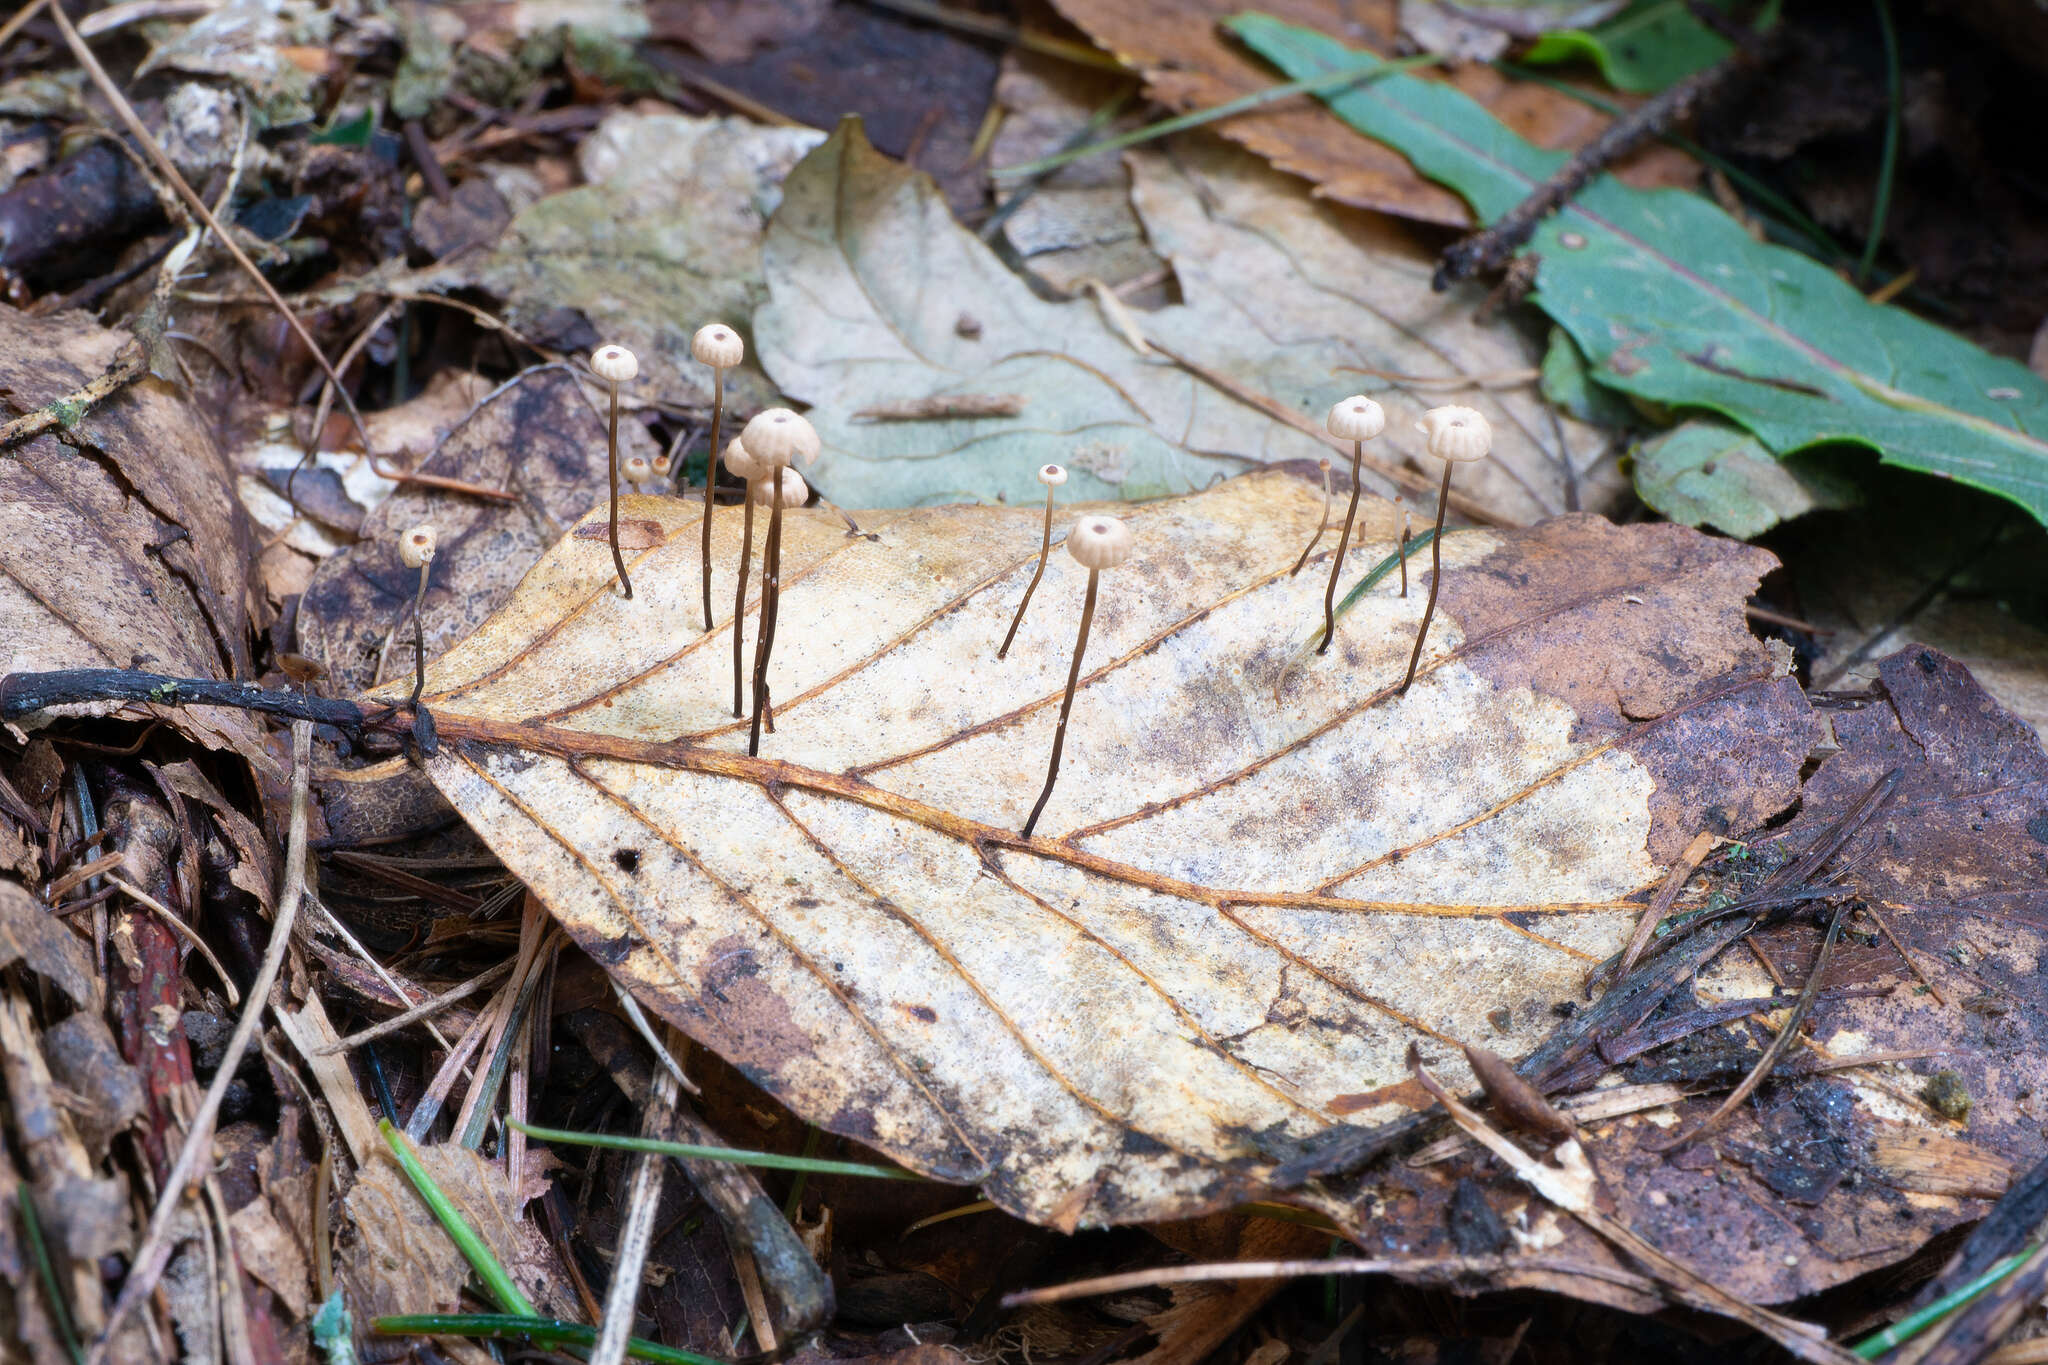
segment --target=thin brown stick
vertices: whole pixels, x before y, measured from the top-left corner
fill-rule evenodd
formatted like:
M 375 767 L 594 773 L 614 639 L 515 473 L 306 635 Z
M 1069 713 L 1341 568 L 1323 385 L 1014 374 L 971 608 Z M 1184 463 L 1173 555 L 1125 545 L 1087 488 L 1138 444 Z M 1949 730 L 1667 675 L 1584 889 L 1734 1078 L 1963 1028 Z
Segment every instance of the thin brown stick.
M 1027 840 L 1033 837 L 1033 831 L 1053 791 L 1058 775 L 1068 723 L 1075 696 L 1088 637 L 1097 601 L 1100 570 L 1090 569 L 1076 644 L 1056 729 L 1046 781 L 1039 797 L 1022 829 L 1022 837 Z
M 146 358 L 140 345 L 126 346 L 109 369 L 72 392 L 0 426 L 0 451 L 59 427 L 76 422 L 85 410 L 109 397 L 146 371 Z
M 49 4 L 48 11 L 72 53 L 150 161 L 279 312 L 339 393 L 366 452 L 373 447 L 357 405 L 325 352 L 288 304 L 175 167 L 68 19 L 61 4 Z M 96 1354 L 105 1354 L 103 1348 L 96 1348 Z
M 779 469 L 771 469 L 769 479 L 772 491 L 768 527 L 763 548 L 762 607 L 757 633 L 753 683 L 754 701 L 748 751 L 750 757 L 758 757 L 761 731 L 769 706 L 768 666 L 772 651 L 779 607 L 779 566 L 783 513 Z
M 1939 1004 L 1945 1007 L 1949 1003 L 1936 982 L 1923 970 L 1891 928 L 1874 904 L 1866 902 L 1862 908 L 1872 917 L 1887 940 L 1917 978 L 1928 990 Z
M 41 11 L 47 0 L 31 0 L 31 2 L 0 26 L 0 47 L 4 47 L 19 31 Z
M 1327 528 L 1333 503 L 1333 490 L 1331 476 L 1331 462 L 1326 458 L 1319 460 L 1325 497 L 1321 513 L 1315 529 L 1307 545 L 1288 576 L 1297 576 L 1305 566 Z
M 169 1173 L 163 1183 L 144 1240 L 132 1258 L 128 1276 L 85 1365 L 105 1365 L 110 1346 L 122 1322 L 152 1293 L 169 1260 L 172 1225 L 184 1205 L 186 1191 L 199 1171 L 201 1157 L 212 1153 L 213 1126 L 224 1098 L 266 1008 L 284 960 L 304 890 L 307 840 L 307 799 L 311 765 L 312 724 L 302 720 L 293 724 L 293 767 L 286 863 L 268 944 L 241 1015 Z M 50 8 L 69 31 L 59 5 Z
M 720 439 L 723 402 L 723 370 L 714 366 L 714 405 L 710 428 L 704 510 L 701 529 L 702 592 L 704 615 L 704 628 L 707 633 L 713 628 L 711 560 L 712 530 L 717 471 L 721 455 Z
M 1809 975 L 1781 1030 L 1743 1080 L 1705 1120 L 1671 1139 L 1650 1147 L 1655 1152 L 1670 1152 L 1690 1144 L 1709 1133 L 1737 1109 L 1766 1079 L 1795 1039 L 1819 992 L 1819 986 L 1840 934 L 1845 911 L 1838 905 L 1832 915 Z
M 1024 617 L 1026 610 L 1046 568 L 1053 529 L 1055 489 L 1048 484 L 1041 550 L 1037 566 L 1022 598 L 997 655 L 999 661 L 1004 660 Z
M 1396 695 L 1404 694 L 1413 681 L 1437 600 L 1441 576 L 1441 548 L 1446 507 L 1448 503 L 1453 463 L 1445 461 L 1434 532 L 1431 543 L 1432 571 L 1430 590 L 1406 675 Z
M 608 381 L 609 394 L 608 449 L 609 484 L 609 542 L 617 576 L 622 586 L 624 597 L 630 601 L 634 595 L 620 548 L 618 525 L 618 426 L 620 407 L 619 387 L 617 381 Z
M 1739 53 L 1681 80 L 1611 123 L 1594 139 L 1576 151 L 1559 169 L 1489 227 L 1453 242 L 1442 254 L 1432 280 L 1433 288 L 1441 292 L 1453 282 L 1502 268 L 1517 249 L 1526 243 L 1540 222 L 1570 200 L 1602 169 L 1668 127 L 1704 94 L 1725 81 L 1742 59 Z
M 743 544 L 738 568 L 733 626 L 733 714 L 735 719 L 745 717 L 743 687 L 744 661 L 744 613 L 749 564 L 752 554 L 753 532 L 753 480 L 746 480 L 743 520 Z
M 1335 596 L 1361 493 L 1363 441 L 1354 441 L 1351 472 L 1352 486 L 1345 519 L 1326 588 L 1325 609 L 1326 622 L 1323 640 L 1316 652 L 1320 655 L 1328 652 L 1334 642 L 1335 622 Z
M 1716 837 L 1703 830 L 1688 844 L 1672 867 L 1665 881 L 1639 919 L 1629 942 L 1608 979 L 1619 980 L 1627 975 L 1647 946 L 1656 927 L 1669 912 L 1678 894 L 1713 846 Z
M 417 1022 L 425 1020 L 497 981 L 512 969 L 513 960 L 508 959 L 440 995 L 427 998 L 386 1021 L 342 1038 L 317 1050 L 317 1055 L 331 1055 L 343 1053 L 396 1032 Z

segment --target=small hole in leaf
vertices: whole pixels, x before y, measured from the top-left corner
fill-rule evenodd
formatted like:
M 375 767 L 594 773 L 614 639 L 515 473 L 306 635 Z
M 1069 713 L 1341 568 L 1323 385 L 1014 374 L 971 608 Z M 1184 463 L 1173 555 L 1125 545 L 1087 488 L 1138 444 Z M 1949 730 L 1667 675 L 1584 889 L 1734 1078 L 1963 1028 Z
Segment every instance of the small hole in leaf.
M 637 849 L 623 848 L 616 851 L 613 855 L 613 860 L 618 867 L 628 873 L 637 873 L 640 863 L 640 853 Z

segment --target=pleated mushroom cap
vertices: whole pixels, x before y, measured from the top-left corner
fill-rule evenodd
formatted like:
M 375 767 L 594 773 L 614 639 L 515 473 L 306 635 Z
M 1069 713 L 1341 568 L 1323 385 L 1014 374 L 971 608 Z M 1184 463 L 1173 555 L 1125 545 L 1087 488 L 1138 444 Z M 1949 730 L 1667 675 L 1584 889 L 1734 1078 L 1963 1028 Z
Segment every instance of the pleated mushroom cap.
M 1067 481 L 1068 475 L 1066 470 L 1058 464 L 1049 463 L 1040 467 L 1037 476 L 1039 481 L 1050 488 L 1061 486 Z
M 1096 570 L 1115 567 L 1127 561 L 1133 551 L 1134 537 L 1128 525 L 1115 517 L 1103 515 L 1088 515 L 1076 521 L 1065 542 L 1070 555 L 1085 568 Z
M 1428 410 L 1416 426 L 1425 436 L 1429 453 L 1444 460 L 1455 462 L 1474 462 L 1489 454 L 1492 434 L 1490 424 L 1482 414 L 1472 408 L 1452 405 Z
M 764 476 L 750 484 L 750 498 L 759 506 L 769 506 L 771 497 L 775 497 L 783 509 L 802 507 L 807 503 L 810 490 L 801 476 L 793 467 L 782 466 L 774 478 Z
M 702 327 L 693 335 L 691 346 L 692 355 L 699 362 L 717 369 L 729 368 L 741 363 L 744 356 L 744 344 L 737 332 L 725 324 L 713 322 Z
M 402 533 L 399 539 L 399 557 L 405 568 L 417 569 L 434 558 L 437 550 L 437 532 L 433 524 L 423 524 L 415 526 Z
M 1331 408 L 1326 419 L 1326 427 L 1330 434 L 1342 440 L 1360 441 L 1374 438 L 1384 430 L 1386 421 L 1383 409 L 1375 400 L 1361 395 L 1355 395 L 1342 400 Z
M 755 458 L 777 466 L 791 465 L 800 460 L 808 464 L 816 459 L 822 445 L 814 427 L 802 416 L 786 408 L 771 408 L 759 413 L 747 423 L 741 433 L 740 440 Z
M 727 445 L 723 458 L 725 467 L 729 474 L 749 483 L 767 475 L 774 466 L 754 455 L 745 445 L 741 437 L 734 437 Z
M 632 380 L 638 373 L 637 357 L 625 347 L 617 344 L 608 344 L 598 347 L 592 354 L 589 362 L 591 371 L 599 378 L 615 384 Z

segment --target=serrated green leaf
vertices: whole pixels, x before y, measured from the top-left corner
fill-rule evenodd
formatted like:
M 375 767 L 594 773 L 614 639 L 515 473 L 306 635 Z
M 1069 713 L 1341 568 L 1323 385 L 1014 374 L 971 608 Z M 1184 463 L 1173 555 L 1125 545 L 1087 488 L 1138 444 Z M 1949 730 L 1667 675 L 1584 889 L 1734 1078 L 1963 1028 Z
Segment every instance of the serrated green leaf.
M 1638 93 L 1656 92 L 1725 58 L 1733 50 L 1730 44 L 1694 17 L 1684 0 L 1641 0 L 1610 21 L 1591 28 L 1556 29 L 1541 36 L 1520 60 L 1539 65 L 1585 59 L 1596 65 L 1609 84 L 1620 90 Z
M 1596 381 L 1651 401 L 1716 411 L 1746 428 L 1777 456 L 1832 441 L 1867 445 L 1887 462 L 1945 477 L 2006 497 L 2048 522 L 2048 385 L 2026 369 L 1894 307 L 1872 305 L 1839 277 L 1794 251 L 1757 243 L 1733 219 L 1699 195 L 1671 190 L 1638 191 L 1604 175 L 1538 228 L 1530 247 L 1541 259 L 1533 301 L 1570 332 L 1592 363 Z M 1450 85 L 1397 73 L 1327 99 L 1333 110 L 1363 133 L 1402 150 L 1421 172 L 1458 190 L 1489 223 L 1508 211 L 1561 164 L 1566 154 L 1535 148 Z M 1296 79 L 1369 58 L 1331 38 L 1249 13 L 1230 24 L 1252 48 Z
M 1636 488 L 1646 504 L 1671 521 L 1693 526 L 1708 526 L 1740 539 L 1751 539 L 1779 523 L 1818 509 L 1847 507 L 1856 503 L 1855 485 L 1835 471 L 1807 467 L 1801 456 L 1779 462 L 1749 434 L 1716 420 L 1691 421 L 1642 443 L 1634 452 Z

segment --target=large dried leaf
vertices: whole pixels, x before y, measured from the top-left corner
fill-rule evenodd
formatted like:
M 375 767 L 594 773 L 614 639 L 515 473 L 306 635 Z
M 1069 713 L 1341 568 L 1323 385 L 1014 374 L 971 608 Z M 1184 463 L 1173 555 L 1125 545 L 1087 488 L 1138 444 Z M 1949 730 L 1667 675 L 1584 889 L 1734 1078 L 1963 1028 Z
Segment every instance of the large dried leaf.
M 143 378 L 47 434 L 0 453 L 0 673 L 81 667 L 138 667 L 183 676 L 248 677 L 251 614 L 249 525 L 213 437 L 188 404 L 166 385 Z M 128 338 L 74 312 L 36 320 L 0 305 L 0 403 L 14 416 L 61 401 L 104 372 Z M 230 710 L 147 708 L 209 745 L 259 755 L 263 745 L 244 714 Z
M 816 481 L 843 505 L 902 506 L 972 498 L 1032 504 L 1043 496 L 1034 471 L 1048 460 L 1069 466 L 1079 495 L 1137 499 L 1194 490 L 1263 461 L 1312 460 L 1333 453 L 1317 435 L 1328 406 L 1351 392 L 1382 393 L 1389 381 L 1347 369 L 1427 376 L 1490 375 L 1535 366 L 1538 356 L 1521 333 L 1471 321 L 1478 290 L 1432 293 L 1428 257 L 1353 213 L 1307 202 L 1297 187 L 1253 158 L 1205 139 L 1130 159 L 1133 203 L 1155 248 L 1173 264 L 1186 302 L 1133 316 L 1151 342 L 1298 414 L 1299 425 L 1202 380 L 1160 354 L 1143 354 L 1093 300 L 1046 302 L 952 216 L 929 179 L 879 155 L 851 122 L 792 170 L 762 251 L 771 297 L 754 319 L 763 364 L 784 392 L 810 406 L 824 446 Z M 1555 419 L 1532 393 L 1476 392 L 1460 398 L 1486 409 L 1498 431 L 1492 459 L 1468 473 L 1460 487 L 1510 521 L 1607 504 L 1621 485 L 1597 432 Z M 1024 401 L 1016 416 L 868 421 L 862 412 L 916 400 L 1013 393 Z M 1422 455 L 1412 424 L 1396 422 L 1370 449 L 1382 461 Z M 1400 395 L 1420 408 L 1444 400 L 1433 392 Z
M 1145 79 L 1147 96 L 1177 111 L 1211 107 L 1276 85 L 1271 73 L 1220 30 L 1219 24 L 1247 8 L 1241 0 L 1182 0 L 1169 6 L 1146 0 L 1053 0 L 1060 12 Z M 1234 117 L 1218 126 L 1218 131 L 1284 170 L 1314 181 L 1318 194 L 1346 204 L 1456 227 L 1471 223 L 1463 201 L 1420 176 L 1394 148 L 1361 141 L 1328 111 L 1301 101 L 1290 101 Z M 1610 120 L 1580 101 L 1536 82 L 1508 80 L 1483 64 L 1467 64 L 1447 79 L 1541 146 L 1569 150 L 1590 141 Z M 1283 19 L 1387 54 L 1396 50 L 1400 25 L 1398 0 L 1280 0 L 1259 7 Z M 1624 161 L 1620 174 L 1636 184 L 1691 184 L 1697 173 L 1691 161 L 1655 146 Z
M 1567 517 L 1524 532 L 1451 535 L 1440 609 L 1416 686 L 1395 696 L 1423 602 L 1384 583 L 1344 618 L 1338 649 L 1281 682 L 1297 643 L 1320 614 L 1320 576 L 1286 572 L 1322 509 L 1320 489 L 1272 472 L 1128 512 L 1138 550 L 1105 580 L 1058 789 L 1035 842 L 1015 835 L 1038 790 L 1071 648 L 1083 572 L 1056 554 L 1007 664 L 992 656 L 1038 549 L 1035 509 L 952 508 L 862 517 L 879 540 L 848 537 L 835 517 L 790 513 L 776 661 L 777 729 L 754 760 L 730 714 L 730 633 L 697 627 L 696 505 L 628 498 L 622 515 L 659 533 L 636 559 L 634 600 L 615 596 L 604 541 L 573 533 L 550 551 L 501 611 L 429 672 L 442 744 L 428 771 L 459 810 L 592 954 L 657 1009 L 805 1117 L 941 1178 L 979 1183 L 1005 1208 L 1057 1224 L 1181 1216 L 1244 1196 L 1305 1142 L 1405 1112 L 1403 1056 L 1411 1041 L 1459 1075 L 1453 1038 L 1526 1052 L 1634 919 L 1633 903 L 1698 828 L 1750 828 L 1789 801 L 1812 736 L 1810 714 L 1781 657 L 1746 632 L 1741 607 L 1770 557 L 1684 529 Z M 1365 563 L 1387 553 L 1391 507 L 1367 505 Z M 723 517 L 718 563 L 732 562 L 738 518 Z

